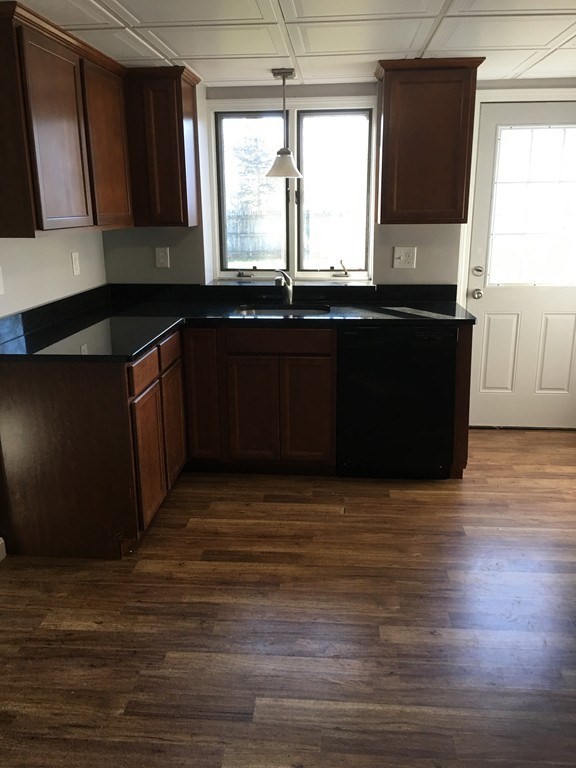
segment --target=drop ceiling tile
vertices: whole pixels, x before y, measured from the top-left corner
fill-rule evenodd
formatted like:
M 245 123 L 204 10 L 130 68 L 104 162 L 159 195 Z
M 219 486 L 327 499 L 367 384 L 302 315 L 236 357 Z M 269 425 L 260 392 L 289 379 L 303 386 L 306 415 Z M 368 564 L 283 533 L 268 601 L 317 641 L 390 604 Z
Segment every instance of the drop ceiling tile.
M 551 53 L 522 72 L 519 76 L 521 78 L 553 78 L 571 76 L 566 73 L 572 73 L 571 77 L 576 77 L 576 48 L 562 48 Z
M 77 30 L 74 34 L 113 59 L 120 60 L 140 57 L 151 58 L 162 58 L 161 54 L 132 32 L 128 30 L 100 30 Z
M 443 4 L 443 0 L 353 0 L 353 3 L 349 0 L 279 0 L 286 22 L 313 19 L 367 17 L 399 16 L 405 17 L 416 16 L 435 16 L 440 10 Z
M 277 20 L 270 0 L 165 0 L 161 3 L 156 0 L 103 0 L 121 17 L 132 23 L 148 25 L 159 23 L 207 23 L 240 21 L 253 23 L 262 22 L 273 22 Z
M 118 20 L 98 3 L 91 0 L 83 0 L 79 2 L 75 0 L 25 0 L 25 6 L 38 13 L 51 21 L 64 28 L 83 26 L 87 25 L 94 26 L 119 26 Z
M 375 72 L 377 67 L 378 57 L 374 55 L 346 55 L 342 56 L 306 56 L 298 58 L 299 67 L 305 81 L 313 83 L 348 82 L 375 82 Z M 405 58 L 405 53 L 394 55 L 393 58 Z
M 524 14 L 535 13 L 541 15 L 557 12 L 565 13 L 572 11 L 576 12 L 576 0 L 453 0 L 447 15 L 472 14 L 480 14 L 484 13 L 495 14 Z
M 450 51 L 450 55 L 456 57 L 478 56 L 485 55 L 486 59 L 480 66 L 477 71 L 477 75 L 478 81 L 487 80 L 495 80 L 506 79 L 513 72 L 524 64 L 535 52 L 534 50 L 514 49 L 516 50 L 506 50 L 490 51 L 485 53 L 477 51 L 463 50 L 458 50 Z M 426 50 L 425 57 L 444 57 L 447 52 L 439 50 Z
M 203 83 L 208 86 L 241 86 L 278 84 L 279 82 L 273 78 L 271 71 L 274 68 L 293 68 L 293 62 L 288 58 L 244 58 L 236 60 L 232 59 L 190 59 L 180 58 L 174 59 L 174 63 L 190 67 L 200 76 Z
M 288 56 L 288 50 L 277 28 L 270 25 L 241 25 L 237 26 L 193 27 L 187 26 L 157 27 L 150 29 L 140 29 L 139 32 L 154 45 L 160 44 L 176 57 L 183 58 L 220 58 L 228 56 Z
M 523 16 L 521 17 L 504 17 L 446 18 L 440 24 L 429 46 L 437 50 L 450 51 L 457 49 L 492 50 L 502 48 L 543 48 L 551 44 L 554 39 L 566 32 L 576 20 L 572 17 L 560 16 L 549 16 L 543 17 Z
M 338 53 L 349 54 L 375 52 L 380 55 L 386 52 L 413 51 L 418 50 L 423 43 L 432 25 L 432 20 L 391 20 L 385 21 L 334 23 L 307 23 L 287 26 L 296 55 L 317 54 L 333 54 Z

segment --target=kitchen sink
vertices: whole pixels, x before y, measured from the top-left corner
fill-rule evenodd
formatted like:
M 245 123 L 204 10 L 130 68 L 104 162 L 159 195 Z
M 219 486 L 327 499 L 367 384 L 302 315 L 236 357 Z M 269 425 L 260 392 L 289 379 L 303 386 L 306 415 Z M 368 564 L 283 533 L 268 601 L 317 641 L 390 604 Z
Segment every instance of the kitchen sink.
M 323 304 L 314 304 L 306 305 L 297 303 L 292 305 L 242 305 L 236 308 L 236 312 L 241 315 L 245 316 L 260 317 L 306 317 L 322 315 L 330 312 L 330 306 Z

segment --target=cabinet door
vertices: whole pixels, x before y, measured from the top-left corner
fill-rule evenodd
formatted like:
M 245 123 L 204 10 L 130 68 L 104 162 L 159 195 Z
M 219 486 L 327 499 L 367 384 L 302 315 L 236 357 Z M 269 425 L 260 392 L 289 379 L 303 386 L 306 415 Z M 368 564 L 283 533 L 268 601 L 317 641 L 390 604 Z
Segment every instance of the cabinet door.
M 83 76 L 87 134 L 88 138 L 88 154 L 91 172 L 95 222 L 100 225 L 130 227 L 133 223 L 129 182 L 128 157 L 125 124 L 123 78 L 90 62 L 83 61 Z
M 53 229 L 86 226 L 93 224 L 91 199 L 85 141 L 79 57 L 65 47 L 35 31 L 22 28 L 23 59 L 31 141 L 34 151 L 33 169 L 35 173 L 36 183 L 38 225 L 40 229 Z
M 381 157 L 381 199 L 379 223 L 456 223 L 466 221 L 469 186 L 476 76 L 476 69 L 482 59 L 431 60 L 408 64 L 396 60 L 379 63 L 384 67 L 383 78 Z
M 279 362 L 280 382 L 281 446 L 281 456 L 283 460 L 305 462 L 321 462 L 328 463 L 334 460 L 334 435 L 335 417 L 333 403 L 333 388 L 332 359 L 328 357 L 281 357 Z
M 194 226 L 198 224 L 198 183 L 195 85 L 196 81 L 193 75 L 182 67 L 157 67 L 153 68 L 131 68 L 126 76 L 127 118 L 135 221 L 138 226 Z
M 167 494 L 164 446 L 164 436 L 162 414 L 162 401 L 160 385 L 158 381 L 131 403 L 135 447 L 136 469 L 142 527 L 147 528 L 157 510 Z
M 278 358 L 270 356 L 229 356 L 227 363 L 230 458 L 234 461 L 266 461 L 277 460 L 280 456 L 279 413 Z
M 184 399 L 182 371 L 182 363 L 178 360 L 161 376 L 161 382 L 165 447 L 166 469 L 168 488 L 172 487 L 186 461 L 186 445 Z
M 203 459 L 207 460 L 220 459 L 222 455 L 220 435 L 221 426 L 219 402 L 219 382 L 217 360 L 216 329 L 187 329 L 183 331 L 186 391 L 189 454 L 191 459 Z

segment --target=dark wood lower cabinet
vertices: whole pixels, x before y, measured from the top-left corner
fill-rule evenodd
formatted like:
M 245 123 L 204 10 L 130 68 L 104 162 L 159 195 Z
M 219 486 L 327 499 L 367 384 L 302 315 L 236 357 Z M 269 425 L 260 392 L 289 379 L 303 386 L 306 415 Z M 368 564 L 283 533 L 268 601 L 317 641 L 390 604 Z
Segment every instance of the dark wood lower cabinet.
M 127 381 L 125 364 L 72 361 L 0 360 L 0 428 L 1 440 L 0 485 L 4 485 L 0 498 L 0 534 L 5 540 L 8 554 L 73 557 L 119 558 L 125 545 L 137 540 L 139 531 L 136 496 L 133 475 L 133 454 Z
M 294 466 L 324 468 L 335 465 L 335 415 L 335 338 L 331 330 L 251 328 L 188 328 L 183 332 L 186 366 L 186 387 L 191 461 L 207 463 L 213 467 L 262 468 Z
M 152 519 L 186 461 L 185 419 L 179 333 L 169 336 L 133 363 L 88 361 L 51 361 L 34 358 L 14 361 L 0 359 L 0 535 L 5 541 L 8 554 L 72 557 L 119 558 L 135 544 Z
M 230 356 L 227 360 L 227 374 L 229 441 L 230 458 L 234 461 L 277 461 L 280 457 L 278 363 L 277 357 Z
M 135 397 L 131 403 L 132 424 L 134 440 L 135 470 L 139 502 L 139 511 L 142 528 L 147 528 L 187 460 L 186 427 L 184 392 L 179 332 L 166 338 L 128 369 L 129 381 Z
M 287 461 L 328 463 L 334 459 L 334 428 L 335 418 L 332 393 L 333 389 L 332 359 L 328 357 L 284 357 L 279 360 L 281 458 Z
M 171 488 L 187 460 L 186 434 L 186 425 L 184 399 L 184 391 L 182 369 L 182 364 L 180 359 L 162 374 L 160 381 L 162 397 L 162 406 L 167 487 Z
M 218 331 L 213 328 L 190 328 L 183 331 L 183 349 L 185 369 L 185 398 L 187 406 L 188 440 L 189 457 L 193 460 L 220 460 L 222 455 L 219 378 Z
M 333 433 L 332 362 L 329 357 L 265 356 L 231 357 L 227 359 L 228 382 L 228 406 L 230 457 L 232 461 L 271 461 L 317 463 L 329 463 L 333 455 Z
M 162 410 L 162 394 L 159 381 L 157 381 L 142 394 L 132 402 L 131 407 L 134 435 L 136 470 L 139 501 L 139 510 L 143 529 L 147 528 L 165 497 L 167 492 L 167 486 L 164 441 L 164 428 Z

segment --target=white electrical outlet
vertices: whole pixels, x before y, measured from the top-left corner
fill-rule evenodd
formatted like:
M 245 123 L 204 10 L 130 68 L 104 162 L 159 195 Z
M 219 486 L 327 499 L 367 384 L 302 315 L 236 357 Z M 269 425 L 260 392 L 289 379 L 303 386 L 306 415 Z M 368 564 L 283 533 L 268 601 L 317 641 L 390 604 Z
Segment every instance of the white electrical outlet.
M 156 268 L 170 268 L 170 262 L 169 247 L 156 247 L 155 252 Z
M 417 249 L 414 245 L 410 247 L 406 246 L 395 246 L 393 249 L 393 267 L 395 268 L 416 269 L 416 255 Z
M 71 254 L 73 273 L 74 277 L 80 275 L 80 270 L 79 253 L 77 252 L 72 252 Z
M 89 344 L 85 343 L 81 345 L 80 350 L 81 354 L 83 355 L 87 355 L 88 353 L 88 345 Z
M 0 295 L 4 294 L 5 292 L 4 283 L 3 279 L 2 270 L 0 266 Z

